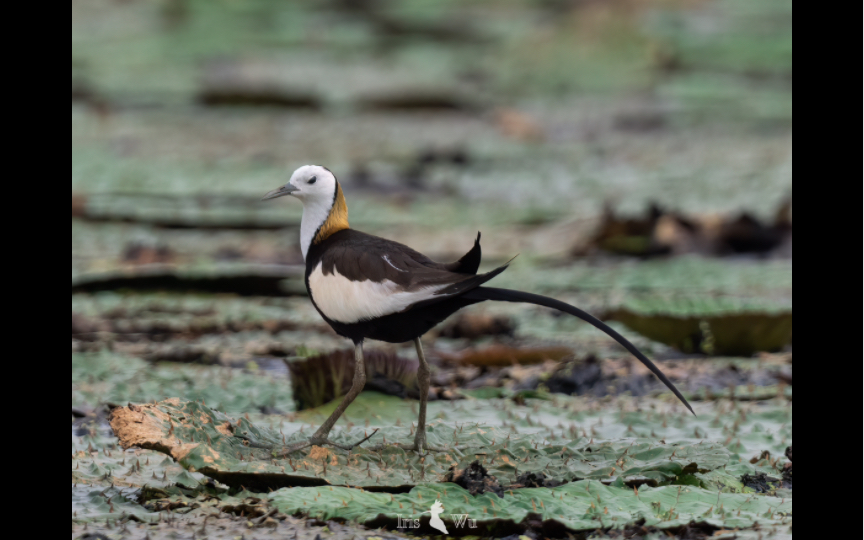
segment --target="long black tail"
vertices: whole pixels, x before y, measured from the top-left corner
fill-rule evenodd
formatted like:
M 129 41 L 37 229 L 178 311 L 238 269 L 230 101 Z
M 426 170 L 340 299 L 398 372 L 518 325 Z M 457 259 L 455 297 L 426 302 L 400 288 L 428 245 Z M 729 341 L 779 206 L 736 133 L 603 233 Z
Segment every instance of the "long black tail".
M 607 334 L 624 347 L 638 359 L 662 381 L 695 416 L 695 413 L 690 405 L 673 383 L 664 375 L 662 371 L 631 343 L 608 325 L 591 315 L 569 304 L 550 298 L 520 291 L 494 288 L 479 287 L 463 295 L 464 298 L 477 300 L 498 301 L 516 303 L 528 303 L 559 310 L 572 315 L 594 326 Z

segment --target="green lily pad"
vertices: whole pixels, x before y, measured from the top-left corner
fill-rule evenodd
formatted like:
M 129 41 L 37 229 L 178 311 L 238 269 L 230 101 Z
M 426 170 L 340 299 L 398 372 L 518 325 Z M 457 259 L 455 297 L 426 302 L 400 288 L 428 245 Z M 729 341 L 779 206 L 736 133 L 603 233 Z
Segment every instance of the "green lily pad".
M 545 526 L 556 525 L 572 532 L 580 532 L 608 528 L 620 528 L 638 523 L 663 529 L 678 527 L 695 522 L 727 529 L 777 525 L 789 520 L 792 512 L 792 500 L 742 494 L 723 494 L 690 486 L 669 486 L 639 489 L 611 487 L 597 481 L 586 480 L 551 489 L 525 489 L 506 492 L 503 499 L 489 493 L 474 497 L 456 484 L 421 484 L 406 494 L 388 494 L 336 487 L 283 489 L 269 495 L 270 502 L 283 513 L 306 515 L 324 520 L 337 519 L 360 523 L 370 527 L 397 527 L 400 520 L 420 520 L 424 528 L 428 530 L 428 509 L 439 500 L 446 511 L 440 516 L 451 534 L 456 530 L 470 528 L 471 523 L 464 523 L 460 528 L 457 516 L 466 515 L 477 523 L 478 533 L 484 536 L 525 526 L 528 519 L 540 518 Z
M 734 453 L 748 458 L 765 450 L 780 456 L 792 442 L 792 416 L 790 403 L 766 402 L 744 403 L 725 401 L 719 406 L 708 403 L 696 406 L 697 417 L 690 416 L 670 398 L 671 405 L 661 404 L 653 400 L 621 398 L 613 402 L 554 395 L 549 400 L 526 398 L 524 405 L 519 405 L 510 399 L 492 399 L 482 393 L 483 399 L 469 399 L 458 401 L 440 401 L 429 403 L 428 416 L 435 421 L 477 423 L 504 428 L 514 435 L 529 435 L 539 442 L 572 441 L 580 437 L 592 437 L 598 440 L 611 440 L 640 438 L 686 444 L 694 444 L 704 441 L 720 441 Z M 410 426 L 417 418 L 417 402 L 365 391 L 349 407 L 338 425 L 370 427 Z M 319 408 L 305 411 L 296 415 L 295 419 L 312 426 L 320 425 L 336 407 L 335 402 Z M 296 424 L 286 422 L 279 428 L 287 433 L 297 428 Z
M 267 374 L 254 374 L 228 368 L 212 368 L 201 366 L 154 365 L 137 358 L 106 353 L 72 355 L 72 404 L 77 407 L 96 407 L 102 403 L 117 403 L 159 401 L 175 395 L 182 395 L 191 399 L 200 399 L 220 409 L 235 413 L 259 410 L 264 406 L 289 412 L 294 407 L 290 385 Z
M 715 355 L 748 356 L 761 351 L 778 351 L 791 343 L 793 331 L 792 308 L 784 302 L 777 302 L 762 298 L 718 297 L 699 296 L 670 298 L 655 296 L 648 296 L 629 300 L 620 308 L 607 313 L 606 318 L 623 323 L 629 328 L 651 339 L 674 347 L 684 352 L 699 352 Z
M 385 444 L 379 452 L 360 448 L 349 454 L 316 447 L 284 457 L 280 456 L 286 444 L 302 441 L 307 435 L 297 432 L 286 438 L 276 430 L 241 419 L 236 420 L 196 402 L 183 402 L 175 399 L 152 405 L 131 406 L 113 411 L 111 425 L 124 448 L 134 447 L 162 452 L 171 456 L 184 468 L 201 473 L 229 486 L 259 490 L 289 486 L 355 486 L 377 491 L 400 491 L 424 481 L 441 481 L 451 468 L 463 469 L 478 458 L 502 485 L 515 484 L 518 476 L 526 472 L 541 472 L 561 482 L 595 479 L 610 483 L 620 480 L 627 485 L 661 485 L 673 483 L 681 476 L 712 471 L 723 467 L 729 462 L 730 452 L 721 445 L 711 443 L 683 444 L 664 444 L 655 440 L 631 439 L 616 441 L 596 441 L 581 437 L 561 444 L 540 443 L 537 438 L 479 424 L 468 424 L 456 427 L 436 422 L 428 427 L 429 445 L 453 450 L 424 457 L 386 443 L 411 440 L 411 429 L 394 427 L 381 429 L 367 445 Z M 370 431 L 352 427 L 334 435 L 335 441 L 345 444 L 362 439 Z
M 101 489 L 95 489 L 91 487 L 80 486 L 72 488 L 72 516 L 73 522 L 104 522 L 108 521 L 119 522 L 131 519 L 141 522 L 154 523 L 159 521 L 159 514 L 148 511 L 137 503 L 135 499 L 135 490 L 115 488 Z

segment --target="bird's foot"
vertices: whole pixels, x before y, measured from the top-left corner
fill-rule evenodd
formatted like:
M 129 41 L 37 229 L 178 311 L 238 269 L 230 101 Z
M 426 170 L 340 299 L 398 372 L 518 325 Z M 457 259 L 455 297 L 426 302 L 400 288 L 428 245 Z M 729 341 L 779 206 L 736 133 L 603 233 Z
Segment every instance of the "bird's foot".
M 425 439 L 415 440 L 414 444 L 394 443 L 385 443 L 369 448 L 373 451 L 380 451 L 389 448 L 399 448 L 408 451 L 413 451 L 422 457 L 434 453 L 455 453 L 461 455 L 463 450 L 474 447 L 462 447 L 458 446 L 450 447 L 440 447 L 429 445 Z
M 366 442 L 374 436 L 380 430 L 376 429 L 373 433 L 367 436 L 354 444 L 348 445 L 337 443 L 326 438 L 327 437 L 314 436 L 307 440 L 284 448 L 278 455 L 283 458 L 289 455 L 313 446 L 329 446 L 349 452 L 349 453 Z

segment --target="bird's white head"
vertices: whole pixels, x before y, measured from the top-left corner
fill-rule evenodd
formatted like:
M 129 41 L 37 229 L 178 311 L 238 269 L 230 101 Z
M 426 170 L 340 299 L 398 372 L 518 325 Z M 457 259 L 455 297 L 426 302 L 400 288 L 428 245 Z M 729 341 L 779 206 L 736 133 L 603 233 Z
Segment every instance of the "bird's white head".
M 301 226 L 301 248 L 305 259 L 312 245 L 322 242 L 334 233 L 349 228 L 347 205 L 341 187 L 334 174 L 325 167 L 309 165 L 297 169 L 287 184 L 268 193 L 262 200 L 272 200 L 290 195 L 303 201 L 304 211 Z
M 268 193 L 263 200 L 270 200 L 290 195 L 299 199 L 305 203 L 332 203 L 338 187 L 338 183 L 333 173 L 324 167 L 309 165 L 302 167 L 295 171 L 287 184 Z

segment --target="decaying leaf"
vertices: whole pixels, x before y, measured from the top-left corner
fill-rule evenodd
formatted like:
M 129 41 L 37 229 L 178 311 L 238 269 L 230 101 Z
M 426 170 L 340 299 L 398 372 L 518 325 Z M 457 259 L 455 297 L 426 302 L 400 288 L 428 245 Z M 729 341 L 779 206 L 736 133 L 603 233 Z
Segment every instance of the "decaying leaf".
M 284 361 L 290 371 L 293 394 L 298 411 L 316 408 L 343 396 L 352 388 L 355 366 L 355 356 L 353 348 L 303 359 L 291 359 Z M 400 358 L 393 353 L 368 348 L 364 353 L 367 375 L 366 389 L 405 398 L 409 395 L 417 396 L 416 379 L 420 361 Z
M 452 322 L 445 325 L 439 332 L 440 337 L 455 339 L 476 339 L 487 336 L 503 336 L 512 337 L 515 332 L 515 324 L 510 318 L 485 314 L 477 314 L 469 312 L 460 315 Z
M 645 257 L 694 253 L 719 256 L 742 254 L 765 254 L 776 252 L 786 243 L 791 243 L 792 231 L 792 203 L 790 198 L 781 204 L 773 224 L 767 224 L 747 212 L 734 217 L 713 215 L 689 216 L 666 210 L 656 203 L 652 204 L 644 216 L 637 218 L 620 218 L 610 205 L 606 205 L 603 222 L 589 243 L 574 245 L 573 254 L 581 257 L 596 249 L 621 255 Z
M 549 360 L 558 361 L 572 354 L 572 350 L 565 347 L 511 347 L 503 345 L 493 345 L 488 347 L 477 349 L 469 349 L 459 353 L 453 354 L 436 351 L 437 356 L 450 363 L 466 366 L 489 367 L 505 367 L 515 365 L 526 365 L 541 364 Z
M 467 468 L 463 469 L 452 468 L 444 478 L 444 482 L 452 482 L 467 490 L 470 494 L 474 496 L 485 493 L 492 493 L 503 498 L 504 491 L 498 481 L 494 476 L 490 476 L 479 460 L 471 463 Z

